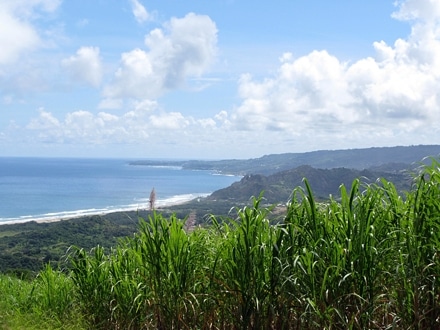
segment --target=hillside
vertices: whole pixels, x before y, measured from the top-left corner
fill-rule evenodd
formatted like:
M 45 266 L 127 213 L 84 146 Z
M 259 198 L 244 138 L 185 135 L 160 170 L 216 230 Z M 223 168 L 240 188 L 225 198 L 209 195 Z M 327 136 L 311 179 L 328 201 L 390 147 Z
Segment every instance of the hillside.
M 265 200 L 269 203 L 287 202 L 290 199 L 293 189 L 299 186 L 304 187 L 303 179 L 306 177 L 314 192 L 317 199 L 328 199 L 330 195 L 337 197 L 339 196 L 339 188 L 342 183 L 349 190 L 353 181 L 359 177 L 364 184 L 376 182 L 378 178 L 383 178 L 394 183 L 399 191 L 406 191 L 410 189 L 411 183 L 411 177 L 408 172 L 404 171 L 396 172 L 382 172 L 367 170 L 359 170 L 344 168 L 322 169 L 314 168 L 308 165 L 304 165 L 296 168 L 280 172 L 267 176 L 259 174 L 250 174 L 245 176 L 239 181 L 226 188 L 216 191 L 208 197 L 208 200 L 229 200 L 231 203 L 248 201 L 253 196 L 257 197 L 263 190 Z
M 419 162 L 424 158 L 428 156 L 436 156 L 440 155 L 440 145 L 420 145 L 414 146 L 379 147 L 360 149 L 334 150 L 324 150 L 301 153 L 290 153 L 266 155 L 259 158 L 240 160 L 236 159 L 212 161 L 195 160 L 169 161 L 144 160 L 134 161 L 129 164 L 134 165 L 145 165 L 180 166 L 185 169 L 217 171 L 221 173 L 227 173 L 243 175 L 252 174 L 259 174 L 268 175 L 298 167 L 304 165 L 309 165 L 315 168 L 325 169 L 340 168 L 350 168 L 360 170 L 366 169 L 374 167 L 379 168 L 390 163 L 401 164 L 401 168 L 407 168 L 411 165 Z
M 410 191 L 412 180 L 407 169 L 427 156 L 440 154 L 440 146 L 416 146 L 412 147 L 378 148 L 331 151 L 322 151 L 300 154 L 269 155 L 257 159 L 241 160 L 173 162 L 156 162 L 155 165 L 178 165 L 188 169 L 207 169 L 227 173 L 245 173 L 242 179 L 228 187 L 216 191 L 206 198 L 202 198 L 157 211 L 167 214 L 175 214 L 180 218 L 184 218 L 191 214 L 196 224 L 201 224 L 207 221 L 207 215 L 231 215 L 230 211 L 232 207 L 247 204 L 252 196 L 257 197 L 263 190 L 265 202 L 269 204 L 282 203 L 289 201 L 293 190 L 299 186 L 304 187 L 303 179 L 307 178 L 317 199 L 326 200 L 330 195 L 339 198 L 339 187 L 343 183 L 349 190 L 354 178 L 361 178 L 363 183 L 374 183 L 379 178 L 384 178 L 394 183 L 399 191 Z M 5 225 L 0 226 L 0 272 L 13 272 L 21 274 L 39 270 L 46 261 L 51 261 L 55 266 L 61 261 L 68 247 L 74 245 L 89 249 L 97 244 L 107 248 L 113 247 L 120 238 L 132 235 L 137 227 L 137 216 L 148 218 L 149 212 L 123 212 L 50 223 L 28 223 Z M 154 165 L 145 161 L 132 163 L 143 165 Z

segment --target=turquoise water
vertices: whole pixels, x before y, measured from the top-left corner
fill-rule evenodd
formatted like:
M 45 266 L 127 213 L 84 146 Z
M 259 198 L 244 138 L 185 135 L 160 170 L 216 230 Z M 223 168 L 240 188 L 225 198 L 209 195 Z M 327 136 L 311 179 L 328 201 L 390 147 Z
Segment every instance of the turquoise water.
M 156 192 L 157 206 L 179 202 L 210 194 L 214 191 L 228 186 L 241 178 L 234 176 L 226 176 L 207 171 L 200 171 L 184 170 L 178 167 L 133 166 L 128 164 L 130 160 L 116 159 L 78 159 L 56 158 L 5 158 L 0 158 L 0 222 L 17 221 L 51 218 L 64 218 L 115 211 L 130 210 L 148 208 L 148 204 L 150 192 L 154 188 Z

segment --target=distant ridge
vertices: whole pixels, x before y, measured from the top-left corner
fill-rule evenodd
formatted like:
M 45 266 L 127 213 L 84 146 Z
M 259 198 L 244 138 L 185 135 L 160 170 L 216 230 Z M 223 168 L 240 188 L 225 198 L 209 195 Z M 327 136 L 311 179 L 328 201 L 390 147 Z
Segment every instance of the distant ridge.
M 309 152 L 298 154 L 293 153 L 281 155 L 274 155 L 262 156 L 262 161 L 266 158 L 276 162 L 276 159 L 286 157 L 285 160 L 289 158 L 300 165 L 310 165 L 317 168 L 329 168 L 344 167 L 358 169 L 366 169 L 375 166 L 391 163 L 400 163 L 411 164 L 415 162 L 419 162 L 424 158 L 430 156 L 438 156 L 440 153 L 440 145 L 421 145 L 417 146 L 406 146 L 384 147 L 377 147 L 362 149 L 330 150 L 324 150 Z
M 440 145 L 417 145 L 415 146 L 377 147 L 358 149 L 334 150 L 323 150 L 300 153 L 294 153 L 272 154 L 253 159 L 241 160 L 236 159 L 212 161 L 191 160 L 187 161 L 149 161 L 145 160 L 132 162 L 129 164 L 136 165 L 158 165 L 181 166 L 186 169 L 209 170 L 225 173 L 245 175 L 248 174 L 260 174 L 269 175 L 274 173 L 291 169 L 304 165 L 309 165 L 315 168 L 326 169 L 338 168 L 341 167 L 360 170 L 376 167 L 380 168 L 390 163 L 396 164 L 391 168 L 395 168 L 398 163 L 401 167 L 406 168 L 420 162 L 426 157 L 438 157 L 440 154 Z

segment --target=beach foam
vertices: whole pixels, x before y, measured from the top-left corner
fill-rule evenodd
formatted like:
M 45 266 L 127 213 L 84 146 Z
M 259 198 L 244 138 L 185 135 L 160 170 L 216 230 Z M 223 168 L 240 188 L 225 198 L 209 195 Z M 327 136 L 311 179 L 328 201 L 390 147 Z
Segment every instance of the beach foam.
M 115 212 L 126 212 L 149 209 L 149 199 L 139 199 L 138 203 L 129 205 L 104 208 L 97 208 L 81 210 L 49 213 L 38 215 L 30 215 L 13 218 L 0 218 L 0 225 L 7 224 L 15 224 L 29 222 L 33 221 L 41 223 L 53 222 L 78 218 L 86 216 L 102 215 Z M 187 194 L 177 195 L 163 199 L 158 199 L 155 204 L 156 208 L 162 208 L 185 203 L 200 197 L 205 197 L 209 195 L 209 193 L 197 193 L 195 194 Z

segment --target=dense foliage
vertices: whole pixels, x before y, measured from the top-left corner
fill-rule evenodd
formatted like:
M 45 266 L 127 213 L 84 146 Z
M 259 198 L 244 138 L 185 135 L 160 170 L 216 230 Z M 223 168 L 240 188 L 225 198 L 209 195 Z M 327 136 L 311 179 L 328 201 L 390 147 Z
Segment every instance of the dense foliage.
M 53 268 L 64 267 L 67 249 L 72 245 L 89 250 L 98 245 L 107 249 L 116 246 L 121 238 L 133 235 L 138 229 L 138 217 L 148 218 L 152 213 L 148 210 L 116 212 L 103 215 L 86 216 L 65 221 L 59 221 L 43 223 L 37 222 L 28 222 L 4 225 L 0 225 L 0 273 L 14 274 L 21 278 L 32 278 L 50 262 Z M 182 219 L 191 213 L 195 218 L 197 223 L 204 222 L 207 214 L 225 215 L 230 214 L 231 206 L 230 201 L 212 201 L 204 200 L 199 202 L 195 201 L 159 209 L 161 215 L 168 217 L 173 214 Z
M 69 221 L 59 221 L 51 223 L 42 223 L 30 222 L 19 224 L 0 226 L 0 273 L 13 273 L 22 277 L 32 277 L 42 269 L 47 262 L 51 262 L 52 266 L 63 266 L 66 252 L 71 245 L 75 245 L 90 249 L 99 244 L 107 247 L 116 246 L 120 238 L 133 234 L 137 229 L 137 219 L 135 211 L 131 217 L 119 214 L 117 221 L 109 215 L 105 217 L 97 216 L 86 217 Z
M 341 199 L 317 204 L 307 180 L 304 188 L 295 189 L 282 222 L 271 226 L 269 219 L 270 209 L 261 206 L 261 196 L 254 199 L 253 205 L 238 209 L 236 218 L 211 217 L 210 226 L 199 228 L 189 227 L 175 215 L 167 217 L 155 212 L 145 220 L 141 219 L 137 233 L 123 240 L 113 250 L 97 246 L 89 251 L 78 248 L 70 249 L 69 268 L 62 271 L 47 266 L 32 283 L 4 276 L 0 277 L 0 326 L 13 329 L 21 318 L 46 322 L 41 328 L 57 327 L 57 320 L 63 320 L 66 328 L 127 329 L 201 329 L 386 329 L 434 329 L 440 326 L 440 165 L 436 160 L 429 167 L 424 167 L 416 178 L 412 189 L 402 198 L 392 183 L 384 180 L 364 187 L 355 179 L 349 189 L 341 185 Z

